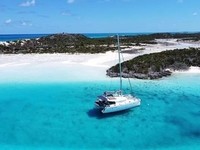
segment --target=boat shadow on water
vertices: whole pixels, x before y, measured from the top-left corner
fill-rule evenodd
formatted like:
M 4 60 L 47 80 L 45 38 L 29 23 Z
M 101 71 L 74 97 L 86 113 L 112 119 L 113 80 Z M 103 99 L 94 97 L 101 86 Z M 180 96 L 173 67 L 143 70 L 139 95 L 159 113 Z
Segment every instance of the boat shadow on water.
M 126 110 L 120 111 L 109 113 L 102 113 L 99 109 L 93 108 L 94 109 L 90 109 L 87 113 L 89 117 L 94 117 L 98 119 L 108 118 L 109 117 L 113 117 L 121 115 L 128 115 L 131 111 L 130 110 Z

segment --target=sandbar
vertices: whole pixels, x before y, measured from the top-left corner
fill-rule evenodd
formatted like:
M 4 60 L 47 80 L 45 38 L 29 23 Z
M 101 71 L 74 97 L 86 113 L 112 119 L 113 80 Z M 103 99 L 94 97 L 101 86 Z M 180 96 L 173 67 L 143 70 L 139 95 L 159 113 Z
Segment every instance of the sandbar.
M 96 81 L 107 80 L 109 77 L 106 76 L 106 70 L 110 67 L 118 63 L 118 54 L 117 50 L 115 51 L 110 51 L 105 53 L 93 54 L 39 54 L 0 54 L 0 70 L 1 74 L 0 79 L 0 83 L 5 82 L 54 82 L 89 81 Z M 192 47 L 200 47 L 200 43 L 188 42 L 179 42 L 175 39 L 157 39 L 158 44 L 150 45 L 134 46 L 124 49 L 122 48 L 123 53 L 123 57 L 122 62 L 136 57 L 140 55 L 158 52 L 175 49 L 180 49 Z M 175 73 L 200 73 L 199 67 L 192 66 L 189 70 L 185 71 L 175 71 Z M 134 53 L 126 53 L 126 51 L 134 50 L 134 49 L 138 50 Z

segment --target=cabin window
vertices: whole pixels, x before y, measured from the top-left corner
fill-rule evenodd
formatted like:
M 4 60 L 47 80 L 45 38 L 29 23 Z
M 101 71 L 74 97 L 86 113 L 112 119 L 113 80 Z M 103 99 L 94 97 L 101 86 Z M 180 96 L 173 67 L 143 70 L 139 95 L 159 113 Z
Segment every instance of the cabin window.
M 115 104 L 115 102 L 109 101 L 109 104 Z

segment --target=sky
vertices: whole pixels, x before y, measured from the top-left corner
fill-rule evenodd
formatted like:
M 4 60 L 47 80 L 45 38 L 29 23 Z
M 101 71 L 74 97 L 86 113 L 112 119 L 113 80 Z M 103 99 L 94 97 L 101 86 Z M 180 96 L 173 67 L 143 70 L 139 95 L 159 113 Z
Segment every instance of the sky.
M 196 32 L 200 31 L 200 0 L 0 0 L 0 34 L 36 34 L 40 33 L 44 34 L 49 33 L 63 33 L 61 32 L 70 33 L 114 33 L 157 32 Z

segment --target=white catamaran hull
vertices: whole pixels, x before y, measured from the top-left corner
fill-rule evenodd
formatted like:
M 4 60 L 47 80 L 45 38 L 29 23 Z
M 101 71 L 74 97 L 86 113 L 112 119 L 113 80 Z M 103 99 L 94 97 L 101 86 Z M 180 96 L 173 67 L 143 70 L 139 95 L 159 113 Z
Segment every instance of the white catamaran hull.
M 125 104 L 118 104 L 107 106 L 103 109 L 102 110 L 101 112 L 104 113 L 109 113 L 114 112 L 121 111 L 135 107 L 140 106 L 140 100 L 137 100 L 133 102 L 128 102 Z

